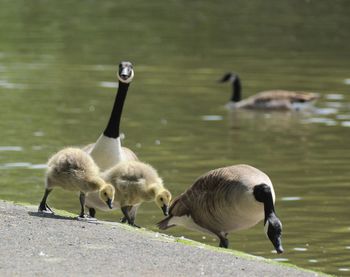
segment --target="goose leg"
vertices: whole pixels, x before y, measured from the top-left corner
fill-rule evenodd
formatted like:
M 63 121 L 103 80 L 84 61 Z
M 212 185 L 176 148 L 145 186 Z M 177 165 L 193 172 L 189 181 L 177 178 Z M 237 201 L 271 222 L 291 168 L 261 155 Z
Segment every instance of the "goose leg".
M 217 234 L 217 236 L 218 236 L 220 240 L 219 247 L 226 248 L 228 248 L 229 242 L 227 238 L 226 239 L 227 233 L 224 234 Z
M 48 206 L 46 202 L 47 200 L 48 195 L 49 195 L 52 190 L 53 189 L 49 190 L 51 189 L 46 189 L 43 197 L 41 202 L 40 203 L 38 208 L 38 212 L 40 212 L 54 214 L 50 207 Z
M 134 217 L 132 218 L 129 213 L 132 208 L 132 206 L 124 206 L 122 207 L 121 208 L 121 209 L 123 213 L 124 217 L 122 218 L 122 222 L 126 222 L 127 221 L 129 225 L 139 228 L 141 227 L 137 225 L 134 222 L 135 218 Z

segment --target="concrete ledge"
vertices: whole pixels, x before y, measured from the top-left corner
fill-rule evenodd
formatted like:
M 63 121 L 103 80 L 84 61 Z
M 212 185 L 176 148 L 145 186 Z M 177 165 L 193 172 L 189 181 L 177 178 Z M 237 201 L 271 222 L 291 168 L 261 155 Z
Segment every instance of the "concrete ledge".
M 8 202 L 0 201 L 0 276 L 135 276 L 260 276 L 328 276 L 322 273 L 314 272 L 256 257 L 240 252 L 229 250 L 224 250 L 189 240 L 180 239 L 141 229 L 136 229 L 123 224 L 99 221 L 95 223 L 82 222 L 77 220 L 69 213 L 60 212 L 55 216 L 42 216 L 36 212 L 37 207 L 18 205 Z

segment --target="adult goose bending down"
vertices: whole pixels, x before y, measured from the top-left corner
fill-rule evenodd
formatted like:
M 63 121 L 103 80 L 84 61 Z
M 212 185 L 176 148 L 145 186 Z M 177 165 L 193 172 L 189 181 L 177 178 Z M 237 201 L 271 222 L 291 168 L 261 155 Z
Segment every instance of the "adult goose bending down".
M 126 222 L 130 225 L 138 227 L 135 223 L 136 209 L 142 202 L 154 201 L 159 208 L 163 211 L 164 215 L 168 215 L 168 210 L 171 199 L 171 193 L 164 187 L 162 179 L 159 176 L 156 170 L 151 166 L 145 163 L 137 161 L 124 161 L 119 163 L 110 169 L 103 173 L 102 177 L 109 183 L 111 183 L 115 188 L 115 206 L 120 206 L 122 212 L 124 216 L 123 222 Z M 101 210 L 106 208 L 104 206 L 100 206 Z
M 281 240 L 282 224 L 276 215 L 274 205 L 275 199 L 275 195 L 272 183 L 267 175 L 259 170 L 248 165 L 235 165 L 210 171 L 197 179 L 192 186 L 179 196 L 175 198 L 169 209 L 169 215 L 157 224 L 159 228 L 164 230 L 177 225 L 183 226 L 192 230 L 199 231 L 215 235 L 220 239 L 220 247 L 228 248 L 228 242 L 227 235 L 231 232 L 249 228 L 257 224 L 260 220 L 264 219 L 265 230 L 267 235 L 278 253 L 282 253 L 283 251 Z
M 252 96 L 242 100 L 241 98 L 242 90 L 241 82 L 238 74 L 234 73 L 226 73 L 219 82 L 231 82 L 233 87 L 232 88 L 232 95 L 230 101 L 226 106 L 230 109 L 237 109 L 241 108 L 250 109 L 259 109 L 282 110 L 300 110 L 310 108 L 315 100 L 318 99 L 318 94 L 314 93 L 306 92 L 298 92 L 283 90 L 278 90 L 264 91 Z
M 119 162 L 125 160 L 138 160 L 136 154 L 128 148 L 121 146 L 120 133 L 120 124 L 122 112 L 129 86 L 134 76 L 133 66 L 130 62 L 124 61 L 120 63 L 117 75 L 119 82 L 118 88 L 111 114 L 106 127 L 102 134 L 95 143 L 85 146 L 84 150 L 88 152 L 102 171 L 104 171 L 112 167 Z M 104 207 L 104 203 L 100 199 L 97 193 L 90 193 L 86 199 L 87 206 L 89 209 L 89 215 L 94 218 L 96 213 L 96 208 Z
M 48 196 L 55 187 L 60 187 L 66 190 L 75 191 L 80 191 L 80 197 L 81 211 L 79 217 L 84 219 L 85 194 L 96 190 L 100 200 L 106 208 L 108 207 L 112 210 L 112 204 L 114 200 L 115 190 L 113 186 L 105 182 L 100 176 L 99 168 L 96 165 L 91 157 L 84 151 L 78 148 L 66 148 L 59 151 L 50 158 L 48 162 L 48 167 L 46 172 L 45 185 L 45 192 L 38 209 L 39 212 L 49 213 L 53 213 L 51 209 L 46 202 Z

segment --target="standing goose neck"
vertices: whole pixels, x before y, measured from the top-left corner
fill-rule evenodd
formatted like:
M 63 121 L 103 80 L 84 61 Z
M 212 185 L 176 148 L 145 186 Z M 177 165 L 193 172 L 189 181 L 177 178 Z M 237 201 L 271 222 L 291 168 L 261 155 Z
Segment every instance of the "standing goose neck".
M 120 121 L 123 108 L 129 85 L 129 83 L 127 83 L 119 82 L 119 84 L 117 94 L 114 103 L 112 111 L 106 128 L 103 133 L 106 137 L 114 138 L 118 138 L 120 134 L 119 128 L 120 126 Z
M 232 92 L 231 101 L 234 102 L 239 102 L 241 99 L 241 89 L 242 89 L 240 80 L 238 76 L 235 76 L 232 82 Z

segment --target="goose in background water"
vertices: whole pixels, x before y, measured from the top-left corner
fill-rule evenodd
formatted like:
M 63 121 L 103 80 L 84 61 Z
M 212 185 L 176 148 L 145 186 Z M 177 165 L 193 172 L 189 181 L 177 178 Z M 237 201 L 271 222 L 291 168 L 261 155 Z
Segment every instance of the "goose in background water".
M 220 242 L 219 247 L 228 248 L 228 241 L 227 237 L 228 233 L 249 228 L 257 224 L 259 221 L 264 220 L 265 232 L 278 253 L 282 253 L 283 251 L 281 239 L 282 225 L 275 212 L 274 204 L 275 200 L 275 194 L 272 183 L 267 175 L 261 171 L 248 165 L 235 165 L 210 171 L 197 179 L 192 186 L 179 196 L 175 198 L 170 207 L 168 216 L 157 224 L 160 229 L 164 230 L 174 226 L 179 225 L 195 231 L 199 231 L 215 235 L 219 238 Z
M 264 91 L 252 96 L 242 100 L 241 98 L 242 90 L 241 82 L 238 74 L 234 73 L 226 73 L 219 82 L 231 82 L 233 87 L 232 95 L 230 101 L 226 106 L 230 109 L 237 109 L 241 108 L 250 109 L 257 109 L 280 110 L 301 110 L 305 109 L 310 108 L 315 100 L 319 98 L 318 94 L 314 93 L 304 92 L 297 92 L 282 90 L 278 90 Z
M 117 76 L 119 81 L 118 89 L 111 114 L 107 125 L 104 131 L 95 143 L 85 146 L 84 150 L 89 153 L 101 170 L 104 171 L 110 168 L 122 160 L 137 160 L 136 154 L 131 150 L 121 146 L 120 131 L 120 124 L 122 111 L 129 86 L 134 76 L 134 72 L 132 64 L 129 62 L 120 62 Z

